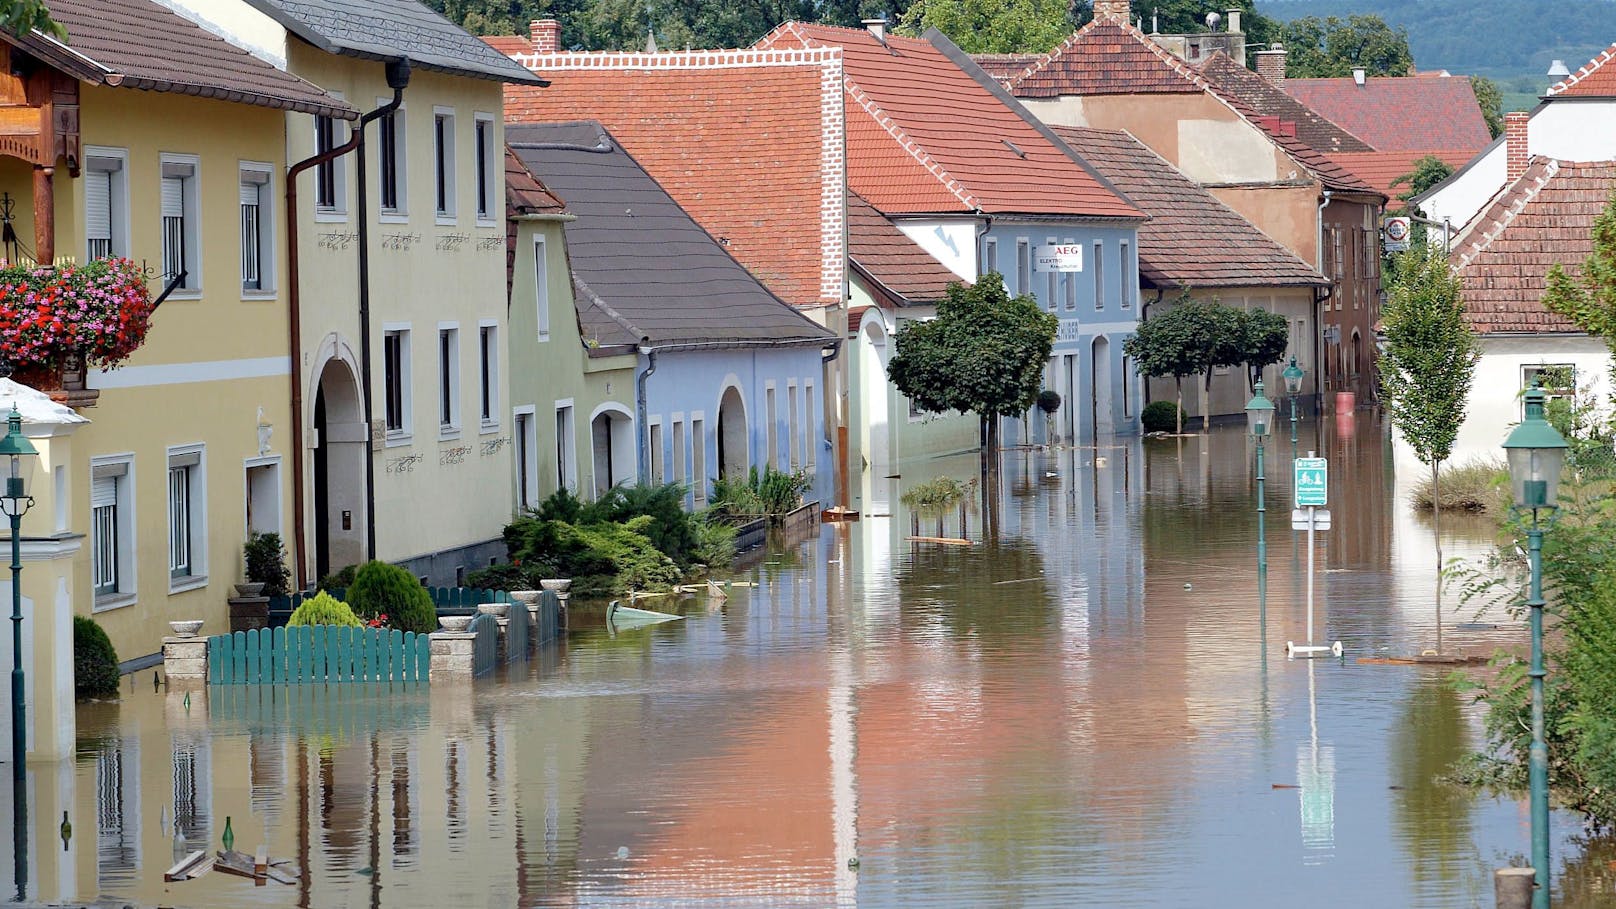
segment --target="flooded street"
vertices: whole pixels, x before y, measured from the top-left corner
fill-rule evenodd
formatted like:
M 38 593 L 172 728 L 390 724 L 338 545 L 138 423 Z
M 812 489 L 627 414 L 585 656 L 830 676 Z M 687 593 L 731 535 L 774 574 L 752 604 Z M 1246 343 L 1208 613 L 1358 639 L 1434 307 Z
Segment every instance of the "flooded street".
M 1252 444 L 1239 429 L 1104 449 L 1006 453 L 997 545 L 910 543 L 910 535 L 983 538 L 984 512 L 915 517 L 897 493 L 934 476 L 974 477 L 975 454 L 906 465 L 891 489 L 865 490 L 865 518 L 768 551 L 724 601 L 685 600 L 685 620 L 621 633 L 585 627 L 494 681 L 389 691 L 383 686 L 215 687 L 207 698 L 154 691 L 150 670 L 130 679 L 122 702 L 81 706 L 77 761 L 31 767 L 26 896 L 46 902 L 104 898 L 144 906 L 1336 906 L 1491 907 L 1491 869 L 1517 861 L 1529 844 L 1526 802 L 1477 795 L 1436 779 L 1450 763 L 1481 744 L 1479 712 L 1447 683 L 1450 667 L 1358 664 L 1358 656 L 1416 654 L 1436 641 L 1434 548 L 1428 519 L 1412 515 L 1383 430 L 1361 415 L 1357 425 L 1305 425 L 1303 445 L 1330 457 L 1333 529 L 1319 536 L 1316 639 L 1344 642 L 1346 659 L 1286 660 L 1285 642 L 1305 640 L 1303 535 L 1289 529 L 1290 443 L 1283 437 L 1268 445 L 1268 605 L 1265 623 L 1257 606 Z M 188 849 L 218 846 L 228 816 L 238 850 L 259 846 L 305 870 L 297 885 L 261 884 L 221 874 L 165 885 L 162 872 Z M 1609 846 L 1583 847 L 1576 817 L 1555 815 L 1556 906 L 1613 905 Z M 1477 654 L 1524 641 L 1524 628 L 1505 615 L 1450 608 L 1443 617 L 1444 649 Z M 1445 520 L 1445 556 L 1480 556 L 1492 543 L 1486 522 Z M 15 895 L 17 867 L 0 870 Z

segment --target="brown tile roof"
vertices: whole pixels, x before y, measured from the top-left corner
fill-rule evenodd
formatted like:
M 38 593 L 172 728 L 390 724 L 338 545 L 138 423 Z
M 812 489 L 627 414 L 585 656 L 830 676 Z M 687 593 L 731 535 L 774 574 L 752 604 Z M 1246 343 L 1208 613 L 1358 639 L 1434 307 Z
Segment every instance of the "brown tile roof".
M 497 51 L 508 56 L 515 56 L 519 54 L 531 54 L 534 49 L 530 37 L 522 35 L 487 35 L 479 37 L 482 41 Z
M 1548 94 L 1552 96 L 1579 97 L 1616 97 L 1616 68 L 1606 66 L 1616 55 L 1615 43 L 1587 63 L 1576 72 L 1550 88 Z
M 887 135 L 884 140 L 865 127 L 848 129 L 848 156 L 851 161 L 870 154 L 890 159 L 892 146 L 900 147 L 957 197 L 947 208 L 901 207 L 884 199 L 891 187 L 873 186 L 855 178 L 852 187 L 886 213 L 982 210 L 989 213 L 1052 214 L 1138 219 L 1138 211 L 1102 184 L 1024 118 L 929 40 L 889 35 L 883 44 L 867 30 L 792 22 L 781 26 L 759 43 L 761 47 L 840 47 L 843 53 L 849 122 L 872 117 Z M 928 182 L 913 173 L 914 182 Z
M 69 32 L 66 45 L 35 32 L 19 37 L 5 36 L 5 40 L 26 49 L 55 67 L 89 83 L 188 95 L 355 120 L 359 112 L 313 84 L 274 67 L 151 0 L 51 0 L 51 16 Z
M 855 269 L 889 293 L 895 305 L 935 303 L 943 297 L 948 284 L 964 281 L 926 252 L 869 203 L 854 193 L 849 193 L 847 215 L 849 257 Z
M 992 53 L 971 54 L 972 59 L 986 72 L 995 79 L 1007 85 L 1028 68 L 1044 59 L 1045 55 L 1040 54 Z
M 1331 159 L 1372 187 L 1388 196 L 1387 211 L 1399 211 L 1405 204 L 1397 197 L 1410 189 L 1406 183 L 1393 185 L 1395 181 L 1412 173 L 1416 162 L 1428 156 L 1435 156 L 1455 169 L 1462 167 L 1474 157 L 1474 153 L 1466 150 L 1439 150 L 1435 151 L 1405 151 L 1342 153 L 1332 154 Z
M 528 170 L 514 152 L 507 146 L 504 157 L 504 166 L 506 193 L 507 273 L 507 295 L 509 300 L 513 282 L 519 219 L 523 216 L 565 213 L 565 204 Z
M 1053 130 L 1106 178 L 1152 217 L 1139 227 L 1139 272 L 1142 285 L 1152 288 L 1326 286 L 1330 282 L 1126 132 L 1054 126 Z
M 1576 163 L 1534 157 L 1522 177 L 1505 187 L 1459 238 L 1450 258 L 1464 282 L 1467 315 L 1473 328 L 1481 334 L 1578 333 L 1582 330 L 1563 317 L 1548 311 L 1541 303 L 1550 266 L 1560 263 L 1571 276 L 1579 276 L 1584 258 L 1592 251 L 1592 223 L 1610 199 L 1616 179 L 1616 162 Z
M 846 256 L 839 224 L 830 238 L 823 229 L 822 212 L 827 205 L 839 205 L 845 193 L 840 136 L 834 137 L 835 162 L 826 161 L 825 116 L 840 126 L 840 97 L 822 93 L 822 73 L 839 62 L 833 52 L 714 51 L 653 54 L 559 53 L 523 58 L 552 83 L 546 89 L 507 85 L 505 116 L 509 123 L 561 122 L 586 117 L 600 121 L 673 198 L 776 294 L 796 306 L 840 303 Z
M 1493 140 L 1468 78 L 1430 76 L 1422 77 L 1373 77 L 1359 87 L 1353 78 L 1286 79 L 1283 91 L 1313 110 L 1345 128 L 1379 151 L 1421 151 L 1438 149 L 1479 151 Z
M 1133 27 L 1109 21 L 1093 20 L 1072 34 L 1056 48 L 1013 80 L 1010 91 L 1019 97 L 1042 98 L 1070 95 L 1169 93 L 1192 94 L 1201 91 L 1201 80 L 1188 65 L 1154 43 Z
M 1294 124 L 1296 137 L 1314 149 L 1332 155 L 1341 152 L 1368 152 L 1374 149 L 1366 142 L 1289 95 L 1262 76 L 1247 68 L 1220 50 L 1214 52 L 1199 65 L 1200 71 L 1220 88 L 1236 97 L 1261 116 L 1279 117 L 1281 121 Z

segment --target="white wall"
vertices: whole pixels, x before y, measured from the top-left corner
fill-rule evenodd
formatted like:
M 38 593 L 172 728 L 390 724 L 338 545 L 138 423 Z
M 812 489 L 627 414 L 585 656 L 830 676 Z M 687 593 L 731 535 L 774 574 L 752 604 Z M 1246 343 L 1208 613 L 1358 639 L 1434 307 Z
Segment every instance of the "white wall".
M 977 279 L 977 238 L 978 222 L 974 220 L 930 220 L 898 220 L 895 225 L 913 241 L 958 276 L 968 281 Z M 1000 268 L 1005 268 L 1001 250 Z M 1009 252 L 1014 255 L 1014 248 Z
M 241 0 L 156 0 L 159 4 L 169 8 L 218 36 L 283 70 L 287 69 L 286 48 L 287 34 L 282 26 L 265 14 Z
M 1610 399 L 1610 356 L 1604 344 L 1597 339 L 1580 335 L 1509 338 L 1483 338 L 1483 355 L 1477 367 L 1467 405 L 1467 414 L 1455 445 L 1453 461 L 1459 463 L 1475 458 L 1502 460 L 1501 445 L 1510 429 L 1521 417 L 1519 394 L 1523 387 L 1522 367 L 1569 364 L 1575 367 L 1579 394 L 1599 403 Z

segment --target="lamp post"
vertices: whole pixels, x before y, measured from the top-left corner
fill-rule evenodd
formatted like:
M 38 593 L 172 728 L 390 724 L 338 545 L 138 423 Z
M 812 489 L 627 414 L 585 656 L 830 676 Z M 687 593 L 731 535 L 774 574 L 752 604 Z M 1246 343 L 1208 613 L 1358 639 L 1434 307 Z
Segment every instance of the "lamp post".
M 1256 466 L 1258 533 L 1257 547 L 1258 567 L 1258 590 L 1260 619 L 1264 627 L 1266 623 L 1266 591 L 1267 559 L 1265 534 L 1264 465 L 1264 439 L 1271 434 L 1275 406 L 1263 395 L 1263 383 L 1260 379 L 1254 385 L 1254 396 L 1245 407 L 1249 431 L 1256 441 Z
M 5 494 L 0 497 L 0 509 L 10 518 L 11 552 L 13 666 L 11 676 L 12 716 L 12 753 L 14 780 L 21 782 L 26 778 L 25 758 L 26 748 L 24 685 L 22 635 L 20 533 L 21 518 L 33 504 L 33 498 L 25 494 L 22 458 L 37 456 L 37 451 L 23 434 L 21 415 L 14 406 L 8 420 L 8 431 L 0 441 L 0 459 L 9 460 L 9 472 L 6 477 Z
M 1300 393 L 1305 373 L 1298 365 L 1293 355 L 1282 375 L 1289 404 L 1289 412 L 1291 431 L 1291 438 L 1293 461 L 1297 458 L 1297 421 L 1296 398 Z
M 1534 876 L 1533 909 L 1548 909 L 1550 902 L 1549 786 L 1547 749 L 1545 743 L 1543 634 L 1542 551 L 1543 526 L 1539 521 L 1540 510 L 1551 518 L 1557 502 L 1557 487 L 1569 443 L 1544 418 L 1546 394 L 1536 384 L 1525 393 L 1525 417 L 1502 444 L 1508 460 L 1515 508 L 1531 511 L 1532 519 L 1528 532 L 1531 659 L 1529 674 L 1531 682 L 1532 740 L 1529 755 L 1530 811 Z

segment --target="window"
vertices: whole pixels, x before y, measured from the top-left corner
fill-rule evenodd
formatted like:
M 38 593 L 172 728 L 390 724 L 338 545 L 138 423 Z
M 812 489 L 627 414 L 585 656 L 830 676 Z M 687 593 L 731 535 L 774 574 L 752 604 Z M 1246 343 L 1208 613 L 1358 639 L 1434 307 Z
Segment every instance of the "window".
M 1016 294 L 1021 295 L 1032 293 L 1031 278 L 1032 268 L 1030 243 L 1025 239 L 1017 239 L 1017 283 Z
M 479 324 L 479 381 L 480 423 L 484 431 L 496 431 L 499 426 L 498 383 L 499 379 L 498 362 L 497 326 L 490 324 Z
M 787 440 L 789 465 L 792 472 L 797 470 L 801 467 L 800 453 L 801 447 L 800 439 L 801 425 L 799 420 L 798 403 L 798 386 L 793 382 L 788 384 L 787 391 L 787 413 L 788 433 Z
M 1057 311 L 1059 304 L 1058 287 L 1062 274 L 1056 271 L 1051 270 L 1046 273 L 1045 301 L 1050 312 Z M 1049 243 L 1054 244 L 1053 239 Z
M 434 114 L 434 174 L 436 215 L 441 219 L 453 220 L 455 213 L 455 118 L 452 112 L 437 110 Z
M 192 291 L 199 289 L 201 260 L 198 249 L 199 235 L 197 228 L 197 165 L 195 157 L 164 156 L 161 165 L 161 239 L 163 276 L 164 282 L 183 276 L 177 288 Z
M 1095 310 L 1103 310 L 1105 302 L 1104 293 L 1103 241 L 1093 241 L 1093 263 Z
M 997 240 L 993 238 L 984 238 L 983 259 L 980 275 L 998 271 L 997 252 Z
M 440 431 L 444 433 L 455 433 L 460 427 L 458 400 L 459 385 L 458 328 L 440 324 L 438 335 L 438 392 L 440 419 Z
M 536 430 L 534 408 L 529 407 L 518 409 L 514 414 L 514 432 L 518 503 L 520 509 L 524 510 L 534 507 L 537 499 Z
M 812 383 L 806 383 L 804 390 L 805 424 L 806 429 L 804 447 L 804 466 L 810 473 L 814 470 L 819 442 L 818 433 L 816 429 L 814 387 Z
M 661 485 L 664 481 L 664 473 L 663 469 L 664 461 L 662 428 L 659 422 L 652 422 L 649 427 L 650 471 L 650 479 L 653 485 Z
M 557 479 L 558 487 L 575 491 L 577 483 L 575 452 L 573 408 L 570 403 L 558 404 L 555 412 L 557 455 Z
M 672 457 L 672 478 L 674 482 L 689 484 L 690 478 L 686 471 L 686 449 L 684 421 L 676 416 L 672 421 L 671 437 Z
M 90 536 L 92 583 L 96 609 L 113 608 L 134 603 L 135 579 L 133 521 L 134 517 L 133 478 L 134 460 L 132 454 L 91 459 Z
M 779 467 L 778 454 L 778 442 L 776 396 L 776 389 L 772 383 L 767 385 L 765 392 L 766 408 L 766 448 L 763 460 L 765 464 Z
M 410 331 L 407 327 L 384 329 L 383 357 L 384 361 L 384 424 L 387 435 L 395 438 L 407 435 L 410 430 Z
M 536 293 L 536 305 L 538 340 L 547 341 L 549 336 L 550 316 L 550 307 L 548 297 L 548 270 L 546 242 L 543 237 L 535 237 L 534 244 Z
M 1329 229 L 1330 239 L 1333 255 L 1331 273 L 1338 281 L 1344 277 L 1344 264 L 1343 249 L 1344 239 L 1343 232 L 1337 226 Z
M 1135 272 L 1135 263 L 1131 255 L 1131 244 L 1125 240 L 1120 242 L 1120 276 L 1121 284 L 1120 293 L 1121 307 L 1125 310 L 1132 308 L 1134 295 L 1137 288 L 1137 280 Z
M 1523 391 L 1532 387 L 1534 383 L 1539 384 L 1549 400 L 1575 401 L 1576 391 L 1576 367 L 1572 364 L 1541 364 L 1523 366 L 1521 373 L 1521 387 Z
M 383 214 L 404 215 L 405 209 L 404 146 L 402 141 L 404 134 L 404 110 L 398 109 L 377 120 L 379 141 L 378 145 L 380 209 Z
M 1068 311 L 1075 311 L 1077 307 L 1077 273 L 1067 272 L 1062 274 L 1062 284 L 1064 292 L 1064 308 Z
M 202 445 L 168 449 L 168 484 L 169 573 L 171 581 L 171 592 L 200 586 L 206 582 L 205 533 L 206 512 Z
M 273 290 L 273 253 L 274 233 L 272 215 L 273 194 L 270 189 L 271 172 L 268 166 L 243 166 L 240 173 L 241 261 L 242 288 L 244 293 L 266 292 Z
M 315 168 L 315 200 L 317 213 L 340 213 L 346 210 L 346 195 L 344 158 L 339 158 L 319 165 Z M 323 154 L 346 142 L 345 138 L 339 142 L 338 135 L 339 126 L 333 117 L 317 116 L 314 125 L 316 154 Z
M 695 503 L 699 506 L 706 504 L 708 492 L 708 480 L 705 469 L 705 450 L 704 419 L 694 417 L 691 422 L 691 435 L 693 471 L 693 486 Z
M 121 149 L 86 148 L 83 172 L 85 202 L 86 260 L 129 255 L 128 224 L 127 152 Z
M 479 114 L 475 117 L 474 132 L 476 163 L 476 215 L 479 220 L 493 220 L 494 189 L 493 179 L 495 164 L 496 145 L 494 139 L 494 121 L 491 115 Z
M 1123 401 L 1123 416 L 1130 419 L 1134 416 L 1133 409 L 1132 390 L 1134 379 L 1134 367 L 1132 358 L 1124 354 L 1121 364 L 1121 385 Z

